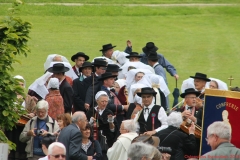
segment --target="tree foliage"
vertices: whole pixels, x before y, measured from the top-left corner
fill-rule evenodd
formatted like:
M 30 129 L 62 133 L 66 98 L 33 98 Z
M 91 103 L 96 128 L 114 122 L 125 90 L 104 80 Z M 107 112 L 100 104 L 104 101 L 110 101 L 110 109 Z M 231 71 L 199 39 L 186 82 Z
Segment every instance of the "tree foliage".
M 14 16 L 19 13 L 19 8 L 23 1 L 18 0 L 14 1 L 12 7 L 13 8 L 9 8 L 9 15 L 3 18 L 0 22 L 0 142 L 6 142 L 10 145 L 10 149 L 15 149 L 15 145 L 8 140 L 4 134 L 3 130 L 11 130 L 16 124 L 20 118 L 21 115 L 25 114 L 25 110 L 23 110 L 21 104 L 22 100 L 17 98 L 17 94 L 24 96 L 24 92 L 23 88 L 19 86 L 19 79 L 14 79 L 11 73 L 14 72 L 13 63 L 21 63 L 16 57 L 20 55 L 28 56 L 26 55 L 31 52 L 27 45 L 28 40 L 30 39 L 29 34 L 32 25 L 28 22 L 23 21 L 20 17 Z

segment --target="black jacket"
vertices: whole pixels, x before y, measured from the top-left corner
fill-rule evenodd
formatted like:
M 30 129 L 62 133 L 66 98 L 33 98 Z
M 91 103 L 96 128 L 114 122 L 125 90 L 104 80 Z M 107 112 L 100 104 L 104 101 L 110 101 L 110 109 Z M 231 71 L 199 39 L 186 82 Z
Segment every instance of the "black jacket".
M 66 160 L 79 160 L 79 159 L 83 160 L 87 160 L 87 156 L 81 152 L 81 149 L 82 135 L 80 131 L 76 125 L 76 124 L 73 123 L 62 129 L 58 138 L 58 142 L 59 142 L 63 143 L 66 148 Z
M 191 134 L 189 135 L 186 134 L 179 130 L 178 129 L 178 128 L 171 126 L 169 126 L 169 127 L 158 132 L 156 134 L 160 139 L 161 140 L 159 146 L 162 147 L 171 147 L 172 150 L 171 155 L 171 160 L 185 160 L 184 155 L 193 155 L 195 151 L 196 145 L 195 136 Z
M 98 141 L 97 140 L 93 140 L 91 146 L 88 148 L 87 153 L 81 148 L 81 152 L 86 155 L 89 156 L 93 156 L 93 159 L 98 160 L 102 160 L 102 150 L 100 145 Z
M 73 90 L 71 86 L 66 80 L 65 78 L 60 85 L 59 89 L 60 91 L 60 93 L 63 99 L 64 105 L 65 113 L 71 113 L 73 101 Z

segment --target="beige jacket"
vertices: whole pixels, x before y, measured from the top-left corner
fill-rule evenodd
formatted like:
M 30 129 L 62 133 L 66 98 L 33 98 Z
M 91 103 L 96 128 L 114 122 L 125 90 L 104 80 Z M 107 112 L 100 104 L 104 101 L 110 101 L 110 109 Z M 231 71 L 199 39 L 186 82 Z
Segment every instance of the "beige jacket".
M 26 153 L 27 153 L 27 157 L 33 157 L 33 136 L 28 136 L 27 133 L 29 130 L 33 129 L 36 124 L 37 118 L 37 116 L 35 116 L 26 123 L 24 128 L 20 135 L 19 140 L 24 143 L 27 143 L 27 145 L 25 149 Z M 45 124 L 48 126 L 49 130 L 48 132 L 51 134 L 58 131 L 59 129 L 59 127 L 56 120 L 52 121 L 54 120 L 49 116 L 48 116 L 49 118 L 47 123 Z M 30 122 L 31 123 L 31 127 L 30 124 Z M 54 124 L 54 125 L 51 124 L 55 123 Z M 31 122 L 32 121 L 32 124 Z

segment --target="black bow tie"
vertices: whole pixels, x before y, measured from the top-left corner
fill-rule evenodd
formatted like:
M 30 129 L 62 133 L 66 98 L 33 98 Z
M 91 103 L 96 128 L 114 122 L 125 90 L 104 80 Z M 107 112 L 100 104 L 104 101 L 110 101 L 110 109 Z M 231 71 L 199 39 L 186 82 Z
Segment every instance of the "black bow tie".
M 146 111 L 149 115 L 149 108 L 146 108 L 144 109 L 146 114 Z

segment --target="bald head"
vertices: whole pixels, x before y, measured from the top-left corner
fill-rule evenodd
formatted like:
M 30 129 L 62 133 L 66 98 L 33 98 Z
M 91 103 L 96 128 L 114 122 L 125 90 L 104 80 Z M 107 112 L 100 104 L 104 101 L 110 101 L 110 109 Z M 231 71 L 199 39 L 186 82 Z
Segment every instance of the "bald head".
M 81 130 L 85 130 L 87 123 L 88 123 L 85 113 L 81 111 L 77 111 L 79 112 L 75 112 L 72 117 L 72 122 L 76 124 Z
M 53 59 L 53 62 L 63 62 L 62 57 L 60 55 L 56 55 Z

